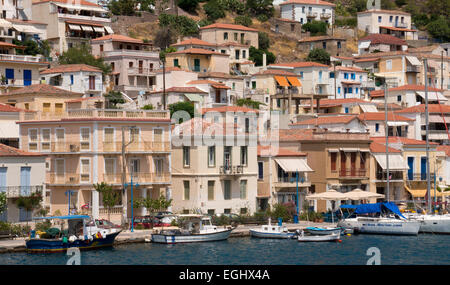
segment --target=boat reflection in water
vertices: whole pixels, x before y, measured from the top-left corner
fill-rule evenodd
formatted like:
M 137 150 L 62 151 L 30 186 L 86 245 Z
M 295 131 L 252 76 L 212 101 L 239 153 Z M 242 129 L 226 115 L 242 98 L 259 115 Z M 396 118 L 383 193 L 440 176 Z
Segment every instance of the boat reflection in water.
M 162 230 L 158 233 L 152 234 L 151 241 L 155 243 L 163 243 L 168 244 L 183 243 L 202 242 L 227 240 L 231 233 L 232 228 L 219 227 L 212 225 L 210 217 L 199 215 L 180 215 L 177 217 L 181 218 L 181 222 L 185 224 L 182 229 L 170 230 Z
M 353 229 L 356 233 L 377 234 L 400 235 L 417 235 L 420 227 L 420 222 L 416 220 L 409 220 L 401 214 L 398 208 L 393 202 L 384 202 L 380 203 L 355 205 L 342 205 L 340 209 L 355 209 L 354 213 L 348 218 L 339 221 L 338 226 L 340 227 Z

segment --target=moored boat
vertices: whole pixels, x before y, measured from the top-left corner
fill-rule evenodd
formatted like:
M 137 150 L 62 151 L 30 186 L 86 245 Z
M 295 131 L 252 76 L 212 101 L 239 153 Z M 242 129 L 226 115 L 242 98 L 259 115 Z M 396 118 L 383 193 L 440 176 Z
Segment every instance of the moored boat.
M 450 234 L 450 215 L 433 215 L 412 214 L 408 215 L 410 220 L 414 220 L 420 222 L 419 232 L 423 233 L 446 234 Z
M 271 224 L 271 220 L 270 217 L 267 225 L 263 225 L 259 228 L 256 228 L 250 229 L 250 234 L 252 237 L 261 238 L 275 238 L 286 239 L 295 238 L 296 234 L 297 233 L 293 233 L 289 232 L 286 226 L 273 225 Z
M 308 227 L 304 229 L 309 233 L 313 235 L 327 235 L 335 233 L 343 233 L 344 229 L 345 228 L 337 227 Z
M 326 235 L 305 235 L 303 230 L 298 234 L 298 238 L 297 238 L 299 242 L 320 242 L 339 241 L 340 239 L 340 232 L 328 234 Z

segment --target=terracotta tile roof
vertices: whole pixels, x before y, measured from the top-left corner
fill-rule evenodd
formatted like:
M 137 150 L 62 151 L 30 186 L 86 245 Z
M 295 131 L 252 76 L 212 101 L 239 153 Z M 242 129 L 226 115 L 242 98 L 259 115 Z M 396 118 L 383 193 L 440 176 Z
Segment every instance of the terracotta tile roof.
M 439 45 L 430 45 L 428 46 L 421 47 L 415 48 L 408 48 L 408 52 L 413 53 L 430 52 L 440 47 Z
M 259 113 L 259 110 L 246 107 L 242 106 L 221 106 L 223 107 L 205 108 L 201 109 L 201 114 L 205 114 L 207 112 L 216 112 L 220 113 L 233 112 L 244 112 L 242 113 L 250 112 Z
M 373 44 L 380 44 L 399 45 L 407 45 L 406 41 L 388 34 L 372 34 L 367 36 L 360 39 L 359 38 L 359 42 L 366 41 L 370 41 L 372 45 Z
M 384 144 L 377 142 L 372 142 L 370 145 L 370 152 L 373 153 L 386 153 L 386 148 L 385 144 Z M 391 147 L 388 147 L 388 153 L 401 153 L 401 150 L 396 149 Z
M 259 75 L 274 75 L 287 76 L 291 76 L 300 77 L 300 75 L 290 72 L 282 70 L 268 69 L 269 70 L 264 70 L 257 73 L 253 74 L 254 76 Z
M 16 45 L 11 43 L 4 42 L 0 42 L 0 47 L 8 47 L 13 48 L 17 48 L 20 47 Z
M 402 86 L 391 88 L 388 89 L 388 94 L 389 92 L 400 91 L 425 91 L 425 86 L 423 85 L 404 85 Z M 384 97 L 384 90 L 374 90 L 376 91 L 371 91 L 370 94 L 371 97 Z M 429 87 L 428 85 L 428 91 L 439 92 L 443 91 L 442 90 L 437 88 Z
M 232 128 L 224 123 L 214 123 L 209 121 L 202 118 L 195 117 L 190 120 L 174 126 L 172 129 L 172 134 L 182 134 L 186 132 L 189 135 L 199 135 L 205 132 L 210 136 L 214 137 L 215 136 L 238 135 L 242 135 L 246 134 L 238 129 L 237 125 L 233 125 Z
M 391 52 L 386 52 L 368 53 L 356 56 L 355 55 L 355 59 L 360 60 L 362 59 L 373 58 L 392 57 L 404 55 L 410 55 L 408 52 L 404 51 L 389 51 Z
M 413 139 L 407 138 L 405 137 L 391 136 L 389 137 L 388 138 L 388 142 L 389 144 L 393 144 L 412 145 L 426 145 L 426 141 Z M 383 137 L 371 137 L 372 141 L 384 144 L 386 139 L 383 135 Z M 429 142 L 430 145 L 440 145 L 437 143 L 433 142 Z
M 271 64 L 267 66 L 269 67 L 273 66 L 290 67 L 295 67 L 293 68 L 300 67 L 328 67 L 326 68 L 330 67 L 327 65 L 315 62 L 308 62 L 304 61 L 306 62 L 297 62 L 281 63 Z
M 357 98 L 343 98 L 341 99 L 321 99 L 320 102 L 320 107 L 330 107 L 341 106 L 345 104 L 354 104 L 352 105 L 359 104 L 375 104 L 371 102 Z M 313 106 L 315 107 L 317 103 L 317 99 L 313 99 Z M 306 106 L 307 109 L 311 106 Z M 310 100 L 307 101 L 310 102 Z
M 309 140 L 313 140 L 314 138 L 313 133 L 313 129 L 280 129 L 279 131 L 278 129 L 278 134 L 280 141 L 296 141 Z
M 338 124 L 346 124 L 350 122 L 355 119 L 359 118 L 355 115 L 348 115 L 344 116 L 335 116 L 319 117 L 291 124 L 292 125 L 314 125 L 321 126 L 319 125 Z
M 84 0 L 35 0 L 31 3 L 36 4 L 48 2 L 54 2 L 70 4 L 86 6 L 89 6 L 102 7 L 97 4 Z
M 289 0 L 279 4 L 281 7 L 281 5 L 296 4 L 307 4 L 314 5 L 331 6 L 333 7 L 336 6 L 336 5 L 332 3 L 320 0 Z
M 184 40 L 178 43 L 173 44 L 170 46 L 177 46 L 190 45 L 194 45 L 211 46 L 216 46 L 215 44 L 204 41 L 197 38 L 190 38 L 185 40 Z
M 211 29 L 230 29 L 234 30 L 251 31 L 258 32 L 258 30 L 256 29 L 250 28 L 245 26 L 232 24 L 216 23 L 214 24 L 208 25 L 200 28 L 200 30 Z
M 124 42 L 141 44 L 145 43 L 142 40 L 129 37 L 124 35 L 115 34 L 112 34 L 104 36 L 98 38 L 92 39 L 93 42 L 98 41 L 112 40 L 114 42 Z
M 40 74 L 51 74 L 56 73 L 75 72 L 83 71 L 90 72 L 102 72 L 102 70 L 96 67 L 84 64 L 69 64 L 65 65 L 61 65 L 53 67 L 40 72 Z
M 436 104 L 428 104 L 428 112 L 431 113 L 435 113 L 442 114 L 440 113 L 449 114 L 450 112 L 450 105 Z M 425 104 L 421 104 L 416 106 L 406 108 L 395 112 L 396 113 L 425 113 Z
M 216 52 L 209 50 L 198 48 L 190 48 L 188 49 L 182 50 L 166 54 L 166 56 L 169 56 L 175 54 L 193 54 L 210 55 L 217 55 L 226 56 L 228 57 L 229 55 Z
M 284 148 L 271 145 L 265 146 L 258 145 L 257 150 L 257 155 L 260 156 L 277 156 L 275 157 L 285 156 L 289 157 L 294 156 L 307 156 L 307 153 L 294 151 Z
M 356 72 L 367 73 L 366 71 L 360 68 L 356 67 L 350 67 L 340 66 L 336 66 L 336 70 L 339 71 L 343 71 Z M 331 72 L 334 68 L 332 67 L 328 69 L 330 70 Z
M 398 31 L 413 32 L 418 30 L 409 29 L 405 28 L 392 27 L 388 26 L 379 26 L 379 28 L 382 28 L 390 30 Z
M 165 90 L 166 92 L 181 93 L 208 93 L 196 87 L 172 87 Z M 157 90 L 159 91 L 154 91 L 148 92 L 151 94 L 158 94 L 163 92 L 163 90 Z
M 358 116 L 359 119 L 363 121 L 384 121 L 385 119 L 385 113 L 383 112 L 366 112 L 368 113 L 363 113 Z M 394 114 L 393 112 L 388 112 L 388 121 L 400 121 L 404 122 L 415 121 L 414 119 L 409 118 L 399 115 Z
M 352 57 L 338 56 L 331 56 L 338 59 L 347 60 L 354 60 L 354 58 Z
M 56 95 L 75 95 L 82 96 L 82 93 L 78 93 L 69 91 L 46 84 L 35 84 L 31 85 L 14 90 L 12 90 L 2 96 L 12 95 L 27 94 L 35 94 Z
M 217 46 L 229 46 L 244 47 L 249 47 L 249 45 L 247 45 L 235 42 L 225 42 L 227 43 L 217 44 Z
M 356 13 L 358 14 L 373 13 L 380 13 L 397 14 L 410 15 L 409 13 L 399 10 L 391 10 L 375 9 L 371 9 L 373 10 L 368 10 Z
M 186 83 L 187 84 L 222 84 L 224 83 L 216 82 L 218 81 L 206 80 L 193 80 Z
M 26 156 L 46 156 L 45 154 L 33 152 L 28 152 L 12 147 L 5 145 L 0 143 L 0 157 L 7 157 Z
M 314 36 L 312 37 L 306 37 L 299 40 L 298 41 L 299 43 L 308 42 L 320 41 L 329 40 L 338 40 L 345 41 L 346 39 L 342 37 L 326 36 Z
M 395 103 L 389 103 L 387 104 L 388 110 L 402 110 L 403 108 L 403 107 Z M 384 103 L 376 103 L 377 110 L 378 109 L 383 109 L 384 111 Z
M 81 98 L 65 101 L 67 103 L 75 103 L 91 100 L 95 100 L 103 102 L 104 101 L 104 97 L 84 97 L 86 98 Z
M 15 107 L 12 106 L 7 104 L 1 103 L 0 104 L 0 112 L 34 112 L 34 111 L 22 109 Z
M 446 156 L 449 157 L 450 157 L 450 145 L 441 145 L 437 147 L 438 152 L 439 151 L 441 151 L 445 152 Z
M 377 57 L 373 57 L 375 58 L 364 58 L 356 59 L 355 57 L 355 63 L 364 62 L 368 62 L 377 61 L 381 58 Z
M 242 77 L 234 75 L 230 75 L 229 73 L 217 72 L 201 72 L 199 73 L 198 74 L 198 78 L 214 78 L 233 79 L 242 79 Z

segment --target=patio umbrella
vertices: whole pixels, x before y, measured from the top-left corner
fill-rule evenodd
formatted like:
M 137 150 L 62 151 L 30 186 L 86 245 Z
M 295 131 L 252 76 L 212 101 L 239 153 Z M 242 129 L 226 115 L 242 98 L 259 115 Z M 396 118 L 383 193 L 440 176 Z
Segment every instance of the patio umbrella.
M 337 201 L 342 200 L 348 200 L 347 196 L 344 194 L 335 190 L 327 190 L 329 191 L 318 193 L 313 194 L 306 196 L 307 201 L 308 200 L 333 200 Z
M 349 199 L 352 200 L 361 200 L 373 198 L 384 198 L 385 196 L 386 195 L 371 192 L 362 190 L 357 188 L 349 192 L 343 194 Z

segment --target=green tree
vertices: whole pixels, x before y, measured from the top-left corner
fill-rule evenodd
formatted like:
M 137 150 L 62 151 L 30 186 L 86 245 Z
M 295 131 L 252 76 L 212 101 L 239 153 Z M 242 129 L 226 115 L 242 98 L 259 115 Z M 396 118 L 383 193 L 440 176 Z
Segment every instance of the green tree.
M 127 16 L 131 16 L 135 15 L 136 11 L 136 7 L 138 2 L 135 0 L 113 0 L 109 2 L 108 7 L 112 14 L 117 15 Z
M 110 65 L 104 62 L 104 59 L 101 57 L 95 57 L 92 55 L 90 46 L 86 45 L 81 45 L 70 48 L 61 54 L 58 59 L 60 64 L 85 64 L 96 67 L 102 70 L 103 76 L 110 74 L 112 69 Z
M 146 110 L 153 110 L 154 108 L 155 107 L 151 104 L 146 104 L 148 105 L 144 105 L 141 109 Z
M 242 25 L 248 27 L 252 25 L 253 23 L 251 17 L 250 17 L 247 15 L 240 15 L 236 17 L 235 18 L 234 23 L 238 25 Z
M 50 48 L 49 44 L 47 40 L 36 42 L 38 41 L 27 39 L 29 40 L 22 41 L 18 41 L 20 40 L 13 39 L 13 44 L 20 46 L 25 47 L 25 49 L 21 48 L 20 49 L 16 49 L 16 53 L 22 55 L 31 55 L 35 56 L 39 54 L 48 57 L 50 52 Z
M 178 0 L 178 4 L 177 2 L 178 7 L 179 7 L 188 12 L 195 12 L 198 6 L 199 1 L 197 0 Z
M 327 23 L 320 21 L 314 21 L 302 25 L 302 30 L 310 32 L 310 33 L 311 36 L 326 35 L 327 31 Z
M 270 39 L 267 33 L 263 32 L 258 32 L 258 43 L 259 49 L 266 50 L 270 48 Z
M 443 42 L 445 41 L 449 41 L 450 39 L 450 21 L 442 16 L 440 16 L 437 20 L 430 22 L 426 27 L 427 30 L 434 38 L 438 39 Z
M 175 52 L 177 51 L 175 47 L 169 47 L 164 50 L 161 50 L 160 53 L 160 59 L 163 61 L 165 61 L 165 58 L 166 54 L 170 53 Z
M 104 182 L 94 184 L 94 189 L 102 195 L 102 200 L 103 206 L 107 209 L 108 215 L 108 220 L 110 220 L 110 214 L 113 208 L 120 203 L 121 199 L 121 196 L 119 191 L 114 191 L 111 185 L 108 184 Z
M 246 106 L 253 109 L 259 109 L 260 105 L 266 105 L 266 104 L 256 101 L 254 101 L 249 98 L 241 98 L 236 101 L 236 105 L 239 106 Z
M 323 49 L 317 48 L 313 48 L 315 49 L 311 50 L 306 59 L 306 61 L 311 61 L 320 63 L 328 65 L 330 64 L 330 54 L 328 53 Z
M 0 192 L 0 216 L 7 208 L 7 199 L 6 192 Z
M 16 199 L 15 203 L 17 207 L 25 210 L 31 212 L 41 207 L 41 203 L 43 200 L 42 194 L 41 190 L 36 192 L 30 194 L 32 195 L 28 196 L 20 196 L 20 197 Z M 28 226 L 28 222 L 27 220 L 27 224 Z
M 125 101 L 121 93 L 117 91 L 111 90 L 105 96 L 105 98 L 108 102 L 108 108 L 114 109 L 118 108 L 117 105 L 117 104 L 121 104 L 125 103 Z
M 168 14 L 161 14 L 158 18 L 160 27 L 168 27 L 174 35 L 175 37 L 182 36 L 195 36 L 199 34 L 199 29 L 196 21 L 188 17 L 184 16 L 179 16 Z
M 269 64 L 274 63 L 276 59 L 276 57 L 273 53 L 268 51 L 269 50 L 257 49 L 255 47 L 251 46 L 249 49 L 249 60 L 254 61 L 256 66 L 262 66 L 263 64 L 263 54 L 266 53 L 267 62 L 265 63 Z
M 172 117 L 173 114 L 178 111 L 185 111 L 190 115 L 190 119 L 194 117 L 194 104 L 191 102 L 184 101 L 186 102 L 180 101 L 182 102 L 179 102 L 168 105 L 168 107 L 170 111 L 170 116 Z
M 273 17 L 275 9 L 274 8 L 273 4 L 273 0 L 247 0 L 246 5 L 247 10 L 253 15 L 255 16 L 264 15 L 269 19 L 269 18 Z
M 209 0 L 203 7 L 203 9 L 207 16 L 207 19 L 214 22 L 215 21 L 220 18 L 224 18 L 225 16 L 225 9 L 222 3 L 218 0 Z

